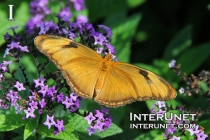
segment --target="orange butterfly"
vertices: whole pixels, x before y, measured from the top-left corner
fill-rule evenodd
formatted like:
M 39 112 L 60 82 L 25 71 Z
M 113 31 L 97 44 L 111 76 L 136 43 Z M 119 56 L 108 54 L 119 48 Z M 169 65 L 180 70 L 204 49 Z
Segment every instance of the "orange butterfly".
M 40 35 L 35 38 L 35 44 L 39 51 L 46 55 L 49 59 L 53 61 L 56 66 L 60 69 L 64 77 L 71 88 L 73 90 L 80 96 L 87 98 L 93 98 L 97 102 L 108 107 L 116 107 L 124 105 L 135 101 L 148 100 L 170 100 L 176 97 L 176 92 L 174 88 L 165 80 L 161 77 L 149 71 L 139 67 L 125 63 L 121 62 L 112 62 L 112 55 L 108 54 L 103 58 L 95 51 L 81 44 L 69 39 L 60 36 L 52 35 Z

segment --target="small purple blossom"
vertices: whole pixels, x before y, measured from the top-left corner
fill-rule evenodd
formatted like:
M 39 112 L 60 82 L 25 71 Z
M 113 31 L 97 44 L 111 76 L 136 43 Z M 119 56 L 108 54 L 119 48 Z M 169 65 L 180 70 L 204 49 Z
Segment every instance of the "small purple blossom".
M 64 131 L 64 121 L 62 120 L 57 120 L 55 126 L 54 124 L 55 128 L 54 135 L 55 133 L 55 135 L 61 132 L 62 131 Z
M 93 37 L 94 37 L 95 40 L 94 45 L 98 45 L 96 44 L 103 46 L 103 44 L 106 40 L 105 36 L 103 36 L 103 34 L 95 32 Z
M 78 14 L 76 21 L 78 23 L 87 23 L 88 21 L 88 20 L 87 16 L 79 15 Z
M 198 128 L 200 127 L 197 125 L 196 128 L 185 129 L 188 131 L 189 131 L 191 136 L 195 134 L 198 134 L 200 132 Z
M 45 99 L 42 99 L 39 103 L 40 107 L 43 108 L 47 105 L 46 104 Z
M 50 127 L 53 126 L 56 124 L 54 120 L 54 116 L 51 116 L 51 118 L 48 114 L 47 117 L 45 124 L 44 122 L 44 125 L 48 126 L 48 129 L 52 128 Z
M 63 101 L 65 96 L 64 95 L 62 92 L 58 95 L 57 96 L 57 102 L 62 102 Z
M 69 0 L 74 3 L 74 8 L 76 11 L 80 11 L 85 9 L 84 0 Z
M 38 103 L 34 101 L 31 101 L 29 104 L 30 108 L 33 109 L 38 109 L 38 105 L 37 107 Z
M 173 68 L 175 66 L 176 62 L 176 60 L 171 60 L 169 64 L 169 68 Z
M 18 91 L 21 91 L 27 89 L 23 87 L 23 83 L 21 83 L 18 81 L 15 82 L 17 83 L 13 86 L 16 87 Z
M 35 110 L 31 108 L 26 108 L 28 109 L 23 111 L 26 113 L 26 118 L 30 118 L 29 117 L 33 118 L 37 117 L 34 115 L 34 112 Z
M 158 106 L 158 108 L 162 108 L 166 107 L 166 106 L 164 101 L 158 101 L 156 102 Z
M 39 78 L 35 80 L 34 79 L 35 87 L 40 87 L 44 86 L 44 83 L 46 79 L 39 77 L 41 78 Z
M 62 9 L 59 14 L 61 17 L 66 16 L 68 18 L 68 22 L 69 20 L 72 15 L 70 11 L 70 8 L 68 7 L 66 7 Z
M 204 140 L 209 136 L 205 134 L 204 135 L 204 131 L 200 131 L 202 132 L 196 134 L 197 140 Z
M 186 91 L 185 90 L 182 86 L 179 90 L 180 94 L 182 94 Z
M 92 112 L 90 112 L 88 116 L 85 117 L 85 120 L 87 120 L 88 124 L 91 124 L 93 120 L 97 119 L 93 116 Z
M 89 136 L 93 134 L 96 134 L 96 130 L 98 129 L 92 126 L 91 126 L 86 129 L 88 132 Z
M 170 125 L 170 127 L 166 129 L 166 132 L 172 134 L 174 134 L 176 130 L 176 129 L 177 128 L 172 125 Z
M 85 121 L 86 119 L 87 121 L 90 126 L 90 127 L 86 129 L 88 131 L 89 135 L 95 134 L 97 129 L 98 130 L 101 132 L 102 132 L 106 129 L 109 128 L 112 122 L 112 119 L 108 112 L 110 112 L 106 109 L 104 108 L 100 109 L 103 111 L 97 110 L 96 109 L 94 113 L 90 112 L 88 116 L 85 117 Z
M 42 86 L 40 90 L 38 92 L 42 94 L 43 97 L 45 97 L 49 89 L 47 84 L 46 86 Z
M 72 98 L 67 97 L 64 99 L 66 100 L 61 103 L 63 104 L 67 107 L 65 108 L 69 108 L 72 104 L 73 106 Z
M 50 87 L 47 92 L 47 95 L 50 97 L 54 96 L 55 92 L 56 94 L 57 92 L 54 86 L 52 87 Z

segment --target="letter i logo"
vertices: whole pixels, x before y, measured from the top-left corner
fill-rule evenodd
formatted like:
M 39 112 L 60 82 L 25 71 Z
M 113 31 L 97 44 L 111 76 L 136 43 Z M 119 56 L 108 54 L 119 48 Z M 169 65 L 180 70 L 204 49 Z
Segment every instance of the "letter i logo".
M 9 19 L 7 20 L 14 20 L 13 15 L 13 6 L 15 5 L 8 5 L 9 7 Z

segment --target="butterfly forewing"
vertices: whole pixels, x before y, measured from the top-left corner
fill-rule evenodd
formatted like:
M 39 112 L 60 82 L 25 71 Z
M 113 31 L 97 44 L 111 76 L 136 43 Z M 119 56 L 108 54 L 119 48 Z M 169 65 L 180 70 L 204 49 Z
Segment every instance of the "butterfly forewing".
M 35 44 L 38 49 L 52 60 L 55 64 L 62 72 L 67 82 L 76 93 L 81 96 L 87 98 L 92 98 L 92 97 L 94 93 L 94 88 L 100 71 L 99 70 L 100 63 L 102 59 L 102 57 L 90 48 L 86 47 L 83 45 L 66 38 L 54 35 L 40 35 L 35 38 Z

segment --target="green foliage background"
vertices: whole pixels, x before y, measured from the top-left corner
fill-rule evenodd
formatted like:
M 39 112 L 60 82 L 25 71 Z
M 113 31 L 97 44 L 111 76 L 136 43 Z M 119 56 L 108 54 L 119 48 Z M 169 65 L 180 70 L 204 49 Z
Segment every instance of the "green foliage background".
M 103 24 L 111 28 L 113 32 L 113 38 L 112 45 L 118 50 L 117 55 L 119 61 L 128 62 L 145 68 L 159 74 L 173 84 L 177 91 L 180 87 L 185 85 L 177 75 L 168 68 L 168 64 L 171 59 L 174 59 L 181 64 L 181 70 L 189 75 L 193 73 L 197 74 L 202 70 L 210 70 L 209 60 L 210 56 L 210 2 L 207 0 L 169 0 L 119 0 L 85 0 L 87 10 L 83 13 L 88 14 L 90 22 L 96 26 L 99 24 Z M 65 136 L 76 140 L 78 135 L 80 139 L 97 139 L 101 138 L 108 139 L 142 139 L 147 140 L 154 139 L 159 140 L 163 139 L 164 130 L 160 130 L 130 129 L 129 112 L 145 114 L 149 112 L 151 105 L 155 101 L 146 101 L 144 102 L 137 102 L 115 109 L 111 109 L 111 114 L 113 118 L 114 126 L 107 132 L 94 136 L 88 137 L 85 131 L 81 131 L 73 132 L 76 130 L 81 130 L 80 126 L 70 116 L 70 118 L 75 124 L 68 123 L 78 127 L 67 131 L 76 133 L 75 135 Z M 3 39 L 3 35 L 7 32 L 7 27 L 19 25 L 18 34 L 24 34 L 24 27 L 30 16 L 29 11 L 29 1 L 4 0 L 0 2 L 0 61 L 1 63 L 6 45 Z M 167 103 L 174 105 L 185 105 L 190 108 L 199 108 L 203 109 L 207 108 L 207 103 L 205 99 L 194 93 L 191 98 L 178 94 L 177 98 Z M 14 136 L 14 140 L 23 139 L 23 130 L 20 126 L 26 124 L 26 122 L 21 122 L 15 126 L 14 122 L 10 129 L 0 126 L 0 131 L 11 130 L 18 134 Z M 33 78 L 36 77 L 36 69 L 33 60 L 30 56 L 25 56 L 22 63 L 26 66 L 27 71 Z M 210 134 L 210 126 L 206 124 L 210 123 L 209 115 L 206 115 L 199 120 L 199 124 L 203 126 L 206 134 Z M 83 103 L 83 109 L 91 111 L 100 105 L 86 99 Z M 8 4 L 14 4 L 14 21 L 8 21 Z M 27 124 L 25 131 L 35 128 L 33 124 Z M 59 9 L 59 5 L 53 4 L 49 5 L 55 9 Z M 24 138 L 30 137 L 30 132 L 24 132 Z M 205 84 L 201 90 L 207 90 Z M 0 116 L 0 123 L 5 121 Z M 82 118 L 74 117 L 80 122 Z M 1 132 L 0 138 L 6 132 Z M 48 67 L 50 70 L 53 66 Z M 20 116 L 16 117 L 21 120 Z M 10 124 L 13 121 L 9 120 Z

